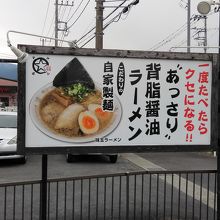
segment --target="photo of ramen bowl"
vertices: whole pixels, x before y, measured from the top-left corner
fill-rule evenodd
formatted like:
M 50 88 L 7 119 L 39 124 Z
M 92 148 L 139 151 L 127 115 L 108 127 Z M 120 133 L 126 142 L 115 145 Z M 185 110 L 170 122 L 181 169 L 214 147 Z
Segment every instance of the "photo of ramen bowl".
M 114 94 L 114 107 L 113 111 L 105 111 L 102 107 L 102 91 L 100 85 L 94 82 L 88 73 L 76 57 L 71 61 L 57 74 L 52 82 L 39 89 L 32 98 L 30 102 L 30 116 L 35 126 L 43 133 L 52 138 L 62 141 L 79 143 L 95 141 L 96 138 L 101 138 L 106 136 L 116 129 L 116 128 L 120 122 L 122 114 L 122 110 L 120 101 Z

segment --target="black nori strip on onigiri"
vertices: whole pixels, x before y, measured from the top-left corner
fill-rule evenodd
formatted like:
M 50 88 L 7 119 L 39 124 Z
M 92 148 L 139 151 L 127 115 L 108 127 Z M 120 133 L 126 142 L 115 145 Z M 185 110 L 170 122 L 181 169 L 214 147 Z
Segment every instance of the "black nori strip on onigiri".
M 86 86 L 90 89 L 94 89 L 95 87 L 94 83 L 92 79 L 86 70 L 76 57 L 74 59 L 67 64 L 55 77 L 53 81 L 53 86 L 57 87 L 62 86 L 67 86 L 78 83 L 84 84 Z

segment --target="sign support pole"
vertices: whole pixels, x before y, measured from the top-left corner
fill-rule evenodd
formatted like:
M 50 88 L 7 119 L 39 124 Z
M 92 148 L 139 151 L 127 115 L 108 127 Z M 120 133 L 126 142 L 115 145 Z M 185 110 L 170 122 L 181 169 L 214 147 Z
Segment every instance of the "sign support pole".
M 103 49 L 103 12 L 104 8 L 103 5 L 103 0 L 96 0 L 96 35 L 95 33 L 96 37 L 96 46 L 95 46 L 97 50 L 99 50 Z
M 191 15 L 191 0 L 188 0 L 187 9 L 187 52 L 190 53 L 190 48 L 191 44 L 190 40 L 191 42 L 191 33 L 190 35 L 191 31 L 190 19 Z
M 40 214 L 41 220 L 46 220 L 47 218 L 47 180 L 48 160 L 48 156 L 47 154 L 43 154 L 42 157 L 42 173 L 41 186 L 40 191 L 41 189 L 40 200 Z
M 219 31 L 219 40 L 218 44 L 219 48 L 218 53 L 218 138 L 217 155 L 217 219 L 220 219 L 220 154 L 219 156 L 220 152 L 220 123 L 219 125 L 220 121 L 220 59 L 220 28 Z M 218 13 L 219 15 L 219 29 L 220 27 L 220 9 Z

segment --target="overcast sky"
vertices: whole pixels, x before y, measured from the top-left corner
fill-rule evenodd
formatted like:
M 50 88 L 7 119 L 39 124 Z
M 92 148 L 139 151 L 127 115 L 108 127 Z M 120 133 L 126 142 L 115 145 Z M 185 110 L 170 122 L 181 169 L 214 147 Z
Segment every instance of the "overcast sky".
M 125 14 L 118 18 L 105 29 L 104 34 L 104 49 L 114 49 L 147 50 L 167 51 L 174 46 L 186 46 L 186 38 L 187 34 L 186 30 L 187 14 L 186 2 L 189 0 L 159 0 L 155 1 L 149 0 L 140 0 L 140 3 L 130 8 L 129 13 Z M 51 37 L 54 32 L 54 4 L 55 0 L 20 0 L 6 1 L 0 0 L 0 7 L 1 8 L 0 19 L 1 23 L 0 28 L 0 58 L 12 58 L 13 56 L 7 46 L 6 36 L 7 30 L 14 30 Z M 59 6 L 59 19 L 63 21 L 69 20 L 67 27 L 72 26 L 69 30 L 69 34 L 64 38 L 67 40 L 78 40 L 95 25 L 95 0 L 74 0 L 74 7 L 67 7 Z M 213 46 L 218 46 L 218 17 L 217 13 L 211 13 L 208 17 L 207 23 L 208 33 L 208 45 Z M 41 45 L 40 38 L 11 33 L 10 38 L 12 45 L 22 44 L 34 44 Z M 198 14 L 196 7 L 200 0 L 191 0 L 191 16 Z M 192 27 L 203 28 L 203 22 L 201 19 L 198 21 L 192 21 Z M 198 41 L 194 40 L 196 30 L 192 29 L 191 36 L 193 46 L 198 46 Z M 117 0 L 113 3 L 105 2 L 104 6 L 119 5 L 122 1 Z M 104 18 L 114 9 L 112 8 L 105 8 Z M 94 39 L 84 47 L 95 48 Z M 104 22 L 108 22 L 122 10 L 121 8 Z M 79 46 L 82 46 L 88 40 L 85 37 L 84 41 L 79 41 Z M 125 6 L 135 0 L 128 0 Z M 53 45 L 53 42 L 47 42 L 47 45 Z M 186 51 L 186 49 L 179 49 L 175 51 Z M 217 50 L 210 50 L 207 52 L 217 52 Z M 204 52 L 197 49 L 196 52 Z M 156 47 L 159 42 L 163 43 Z M 59 37 L 63 38 L 60 32 Z M 62 1 L 66 4 L 66 0 Z M 92 30 L 91 34 L 95 33 Z M 82 12 L 85 7 L 85 11 Z

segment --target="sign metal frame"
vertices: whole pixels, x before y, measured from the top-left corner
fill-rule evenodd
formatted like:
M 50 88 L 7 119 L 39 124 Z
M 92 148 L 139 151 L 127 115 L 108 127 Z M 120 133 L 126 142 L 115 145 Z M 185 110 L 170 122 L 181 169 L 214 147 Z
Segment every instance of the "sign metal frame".
M 65 147 L 67 146 L 60 147 L 56 146 L 52 147 L 25 147 L 25 137 L 26 111 L 25 113 L 26 105 L 26 100 L 25 96 L 26 92 L 26 65 L 18 63 L 18 139 L 17 137 L 18 146 L 17 150 L 19 154 L 44 154 L 73 153 L 77 154 L 98 153 L 102 153 L 106 154 L 111 153 L 136 152 L 190 152 L 199 151 L 216 150 L 218 146 L 218 86 L 219 82 L 218 75 L 218 54 L 185 53 L 163 52 L 136 51 L 124 50 L 108 50 L 84 49 L 62 48 L 28 45 L 19 45 L 19 48 L 28 53 L 34 54 L 57 55 L 87 56 L 104 57 L 127 58 L 150 59 L 182 60 L 207 61 L 212 61 L 212 77 L 211 108 L 211 141 L 210 145 L 157 145 L 123 146 L 83 146 Z

